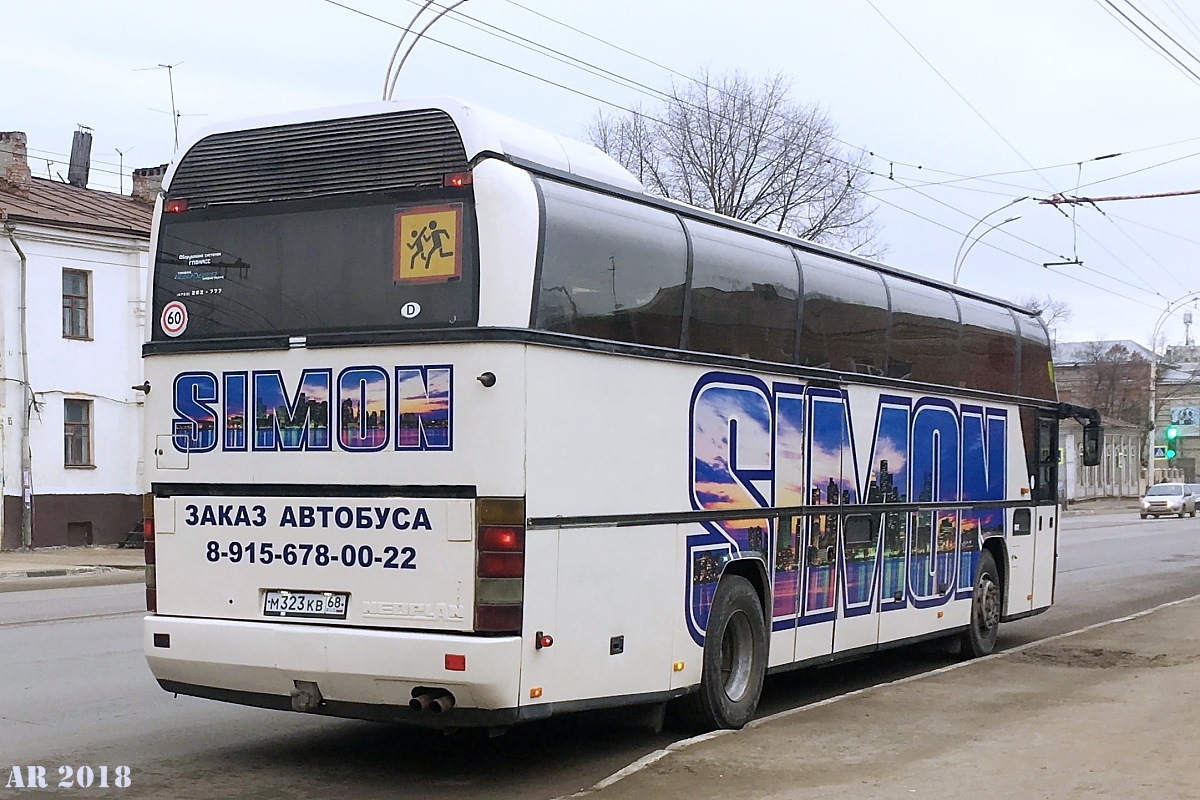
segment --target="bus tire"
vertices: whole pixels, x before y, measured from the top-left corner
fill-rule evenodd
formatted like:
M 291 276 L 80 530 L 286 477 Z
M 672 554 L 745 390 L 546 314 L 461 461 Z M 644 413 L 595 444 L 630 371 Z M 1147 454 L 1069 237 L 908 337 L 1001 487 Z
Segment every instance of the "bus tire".
M 992 554 L 986 549 L 980 553 L 976 571 L 968 630 L 962 634 L 962 643 L 961 652 L 965 658 L 975 658 L 987 655 L 993 651 L 997 637 L 1002 609 L 1002 600 L 997 568 Z
M 701 683 L 698 690 L 686 698 L 682 709 L 685 719 L 693 727 L 705 730 L 722 729 L 739 729 L 753 718 L 760 698 L 767 665 L 768 642 L 763 608 L 757 593 L 749 581 L 739 576 L 729 575 L 721 579 L 710 612 L 703 655 Z

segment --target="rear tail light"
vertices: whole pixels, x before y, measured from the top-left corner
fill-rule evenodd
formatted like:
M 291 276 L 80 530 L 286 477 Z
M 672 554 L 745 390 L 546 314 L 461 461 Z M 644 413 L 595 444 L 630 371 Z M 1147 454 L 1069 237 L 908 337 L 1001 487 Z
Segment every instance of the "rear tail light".
M 525 539 L 525 510 L 523 498 L 480 498 L 477 502 L 476 566 L 474 628 L 480 632 L 518 634 L 521 630 L 523 603 Z
M 156 579 L 154 525 L 154 499 L 152 494 L 146 494 L 143 499 L 143 525 L 145 570 L 146 610 L 150 612 L 157 612 L 157 594 Z
M 473 182 L 473 174 L 468 171 L 466 172 L 450 173 L 443 175 L 443 186 L 447 188 L 457 188 L 471 185 Z

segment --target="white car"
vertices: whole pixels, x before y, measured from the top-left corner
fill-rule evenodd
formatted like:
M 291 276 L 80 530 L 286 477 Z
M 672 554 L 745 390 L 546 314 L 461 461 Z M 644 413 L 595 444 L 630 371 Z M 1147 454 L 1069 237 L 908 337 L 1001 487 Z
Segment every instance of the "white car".
M 1182 518 L 1186 512 L 1192 517 L 1196 517 L 1196 498 L 1191 485 L 1183 483 L 1162 483 L 1151 486 L 1141 500 L 1140 507 L 1140 519 L 1145 519 L 1149 516 L 1157 517 L 1166 514 L 1174 514 Z

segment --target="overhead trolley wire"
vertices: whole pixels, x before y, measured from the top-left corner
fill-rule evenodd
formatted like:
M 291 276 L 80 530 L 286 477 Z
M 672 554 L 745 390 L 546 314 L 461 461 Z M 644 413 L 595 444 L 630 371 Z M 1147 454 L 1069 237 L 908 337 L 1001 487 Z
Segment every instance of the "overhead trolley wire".
M 884 21 L 951 90 L 955 95 L 959 97 L 976 116 L 1015 154 L 1053 190 L 1055 186 L 1001 133 L 937 68 L 924 55 L 879 9 L 872 0 L 865 1 Z
M 957 96 L 1025 163 L 1053 190 L 1054 186 L 1044 174 L 1029 161 L 937 68 L 879 9 L 872 0 L 865 1 L 884 21 L 951 90 Z M 1079 230 L 1128 271 L 1140 280 L 1145 281 L 1141 276 L 1081 226 L 1077 226 Z M 1146 291 L 1135 285 L 1093 268 L 1079 264 L 1080 268 L 1091 271 L 1140 291 Z M 1158 292 L 1150 289 L 1150 293 L 1160 296 Z M 1104 0 L 1111 4 L 1111 0 Z
M 1057 275 L 1061 276 L 1122 299 L 1159 311 L 1160 307 L 1147 302 L 1127 295 L 1108 287 L 1101 286 L 1071 273 L 1066 272 L 1052 271 Z M 953 227 L 881 198 L 876 198 L 878 202 L 915 217 L 935 226 L 961 236 L 966 234 Z M 1047 268 L 1043 265 L 989 242 L 980 241 L 983 246 L 1006 254 L 1032 265 Z M 1102 276 L 1108 277 L 1106 273 L 1097 272 Z M 1133 286 L 1133 288 L 1143 291 L 1139 287 Z M 1119 282 L 1125 282 L 1115 279 Z
M 662 124 L 669 124 L 657 119 L 650 115 L 629 108 L 616 102 L 611 101 L 588 92 L 545 77 L 520 68 L 466 49 L 437 38 L 427 35 L 424 38 L 434 42 L 457 52 L 470 56 L 499 67 L 546 84 L 594 101 L 608 107 L 631 114 L 639 114 L 645 118 L 652 121 L 658 122 Z M 391 21 L 354 7 L 338 0 L 324 0 L 324 2 L 342 9 L 387 26 L 399 30 L 406 30 L 405 26 Z M 1100 290 L 1112 293 L 1116 296 L 1136 302 L 1140 302 L 1107 288 L 1089 282 L 1083 279 L 1069 273 L 1056 273 L 1064 275 L 1078 282 L 1091 286 Z M 1119 283 L 1121 283 L 1139 291 L 1146 291 L 1139 287 L 1103 272 L 1089 267 L 1082 267 L 1086 270 Z M 869 195 L 878 202 L 884 203 L 884 204 L 904 211 L 927 221 L 932 221 L 893 203 L 891 203 L 866 191 L 863 193 Z M 1005 143 L 1017 153 L 1033 172 L 1038 173 L 1040 177 L 1048 183 L 1050 182 L 1039 172 L 1038 168 L 1035 167 L 1026 159 L 1004 138 Z M 822 153 L 825 156 L 840 163 L 850 165 L 850 163 L 844 159 L 828 154 Z M 648 87 L 644 87 L 645 90 L 658 95 L 662 94 L 659 90 L 655 90 Z M 618 77 L 619 80 L 626 81 L 630 84 L 636 84 L 637 82 Z M 941 227 L 946 228 L 949 230 L 955 230 L 941 223 L 934 223 Z M 1036 263 L 1026 259 L 1021 259 L 1035 265 Z M 543 17 L 546 16 L 536 12 L 531 12 Z M 986 246 L 993 247 L 995 246 L 985 242 Z M 996 130 L 997 135 L 1000 135 L 1003 140 L 1004 137 Z M 974 109 L 978 115 L 980 113 L 971 106 L 973 111 Z M 994 127 L 987 123 L 991 128 L 995 131 Z M 616 79 L 608 78 L 615 82 Z M 512 2 L 512 0 L 506 0 L 506 2 Z M 964 102 L 970 103 L 964 98 Z M 696 79 L 688 78 L 691 81 Z M 518 5 L 516 2 L 511 4 Z M 566 26 L 563 22 L 564 27 L 572 27 Z M 532 49 L 527 46 L 526 49 Z M 668 69 L 670 72 L 676 72 Z M 869 4 L 871 0 L 867 0 Z M 854 145 L 846 145 L 852 147 Z M 816 174 L 811 172 L 808 174 Z M 967 212 L 959 212 L 964 214 Z M 959 94 L 960 98 L 963 95 Z M 1050 188 L 1053 188 L 1052 183 Z M 954 91 L 958 94 L 957 90 Z M 863 152 L 866 152 L 864 148 Z M 911 43 L 909 43 L 911 48 Z M 840 142 L 841 140 L 836 140 Z
M 1178 71 L 1194 83 L 1200 85 L 1200 77 L 1168 49 L 1132 20 L 1109 0 L 1093 0 L 1107 13 L 1143 44 L 1169 63 Z

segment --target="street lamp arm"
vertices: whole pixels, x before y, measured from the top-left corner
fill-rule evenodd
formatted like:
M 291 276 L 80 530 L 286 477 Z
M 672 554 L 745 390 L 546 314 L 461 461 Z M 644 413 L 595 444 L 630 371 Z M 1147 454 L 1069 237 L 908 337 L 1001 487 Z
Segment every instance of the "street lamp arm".
M 445 7 L 426 24 L 422 28 L 412 40 L 396 68 L 392 76 L 385 99 L 391 99 L 402 68 L 415 47 L 420 40 L 428 30 L 444 16 L 468 0 L 458 0 L 451 5 Z
M 1149 384 L 1149 423 L 1147 437 L 1147 487 L 1154 483 L 1154 461 L 1155 435 L 1157 415 L 1157 379 L 1158 361 L 1157 344 L 1158 336 L 1163 325 L 1173 312 L 1178 310 L 1180 305 L 1189 300 L 1200 297 L 1200 291 L 1193 291 L 1167 302 L 1166 308 L 1159 316 L 1152 331 Z
M 965 236 L 957 251 L 954 263 L 957 266 L 964 257 L 962 253 L 963 249 L 974 232 L 986 220 L 993 215 L 1005 209 L 1029 198 L 1027 195 L 1010 201 L 979 218 Z
M 1020 219 L 1020 216 L 1014 216 L 992 225 L 977 236 L 974 239 L 962 254 L 956 261 L 954 268 L 952 279 L 952 283 L 957 285 L 959 275 L 961 267 L 969 253 L 980 240 L 990 232 L 1006 224 Z
M 403 30 L 391 57 L 385 74 L 385 78 L 383 86 L 382 100 L 387 101 L 389 98 L 389 85 L 392 81 L 392 74 L 394 65 L 406 38 L 420 17 L 436 0 L 427 0 L 414 15 L 407 26 Z

